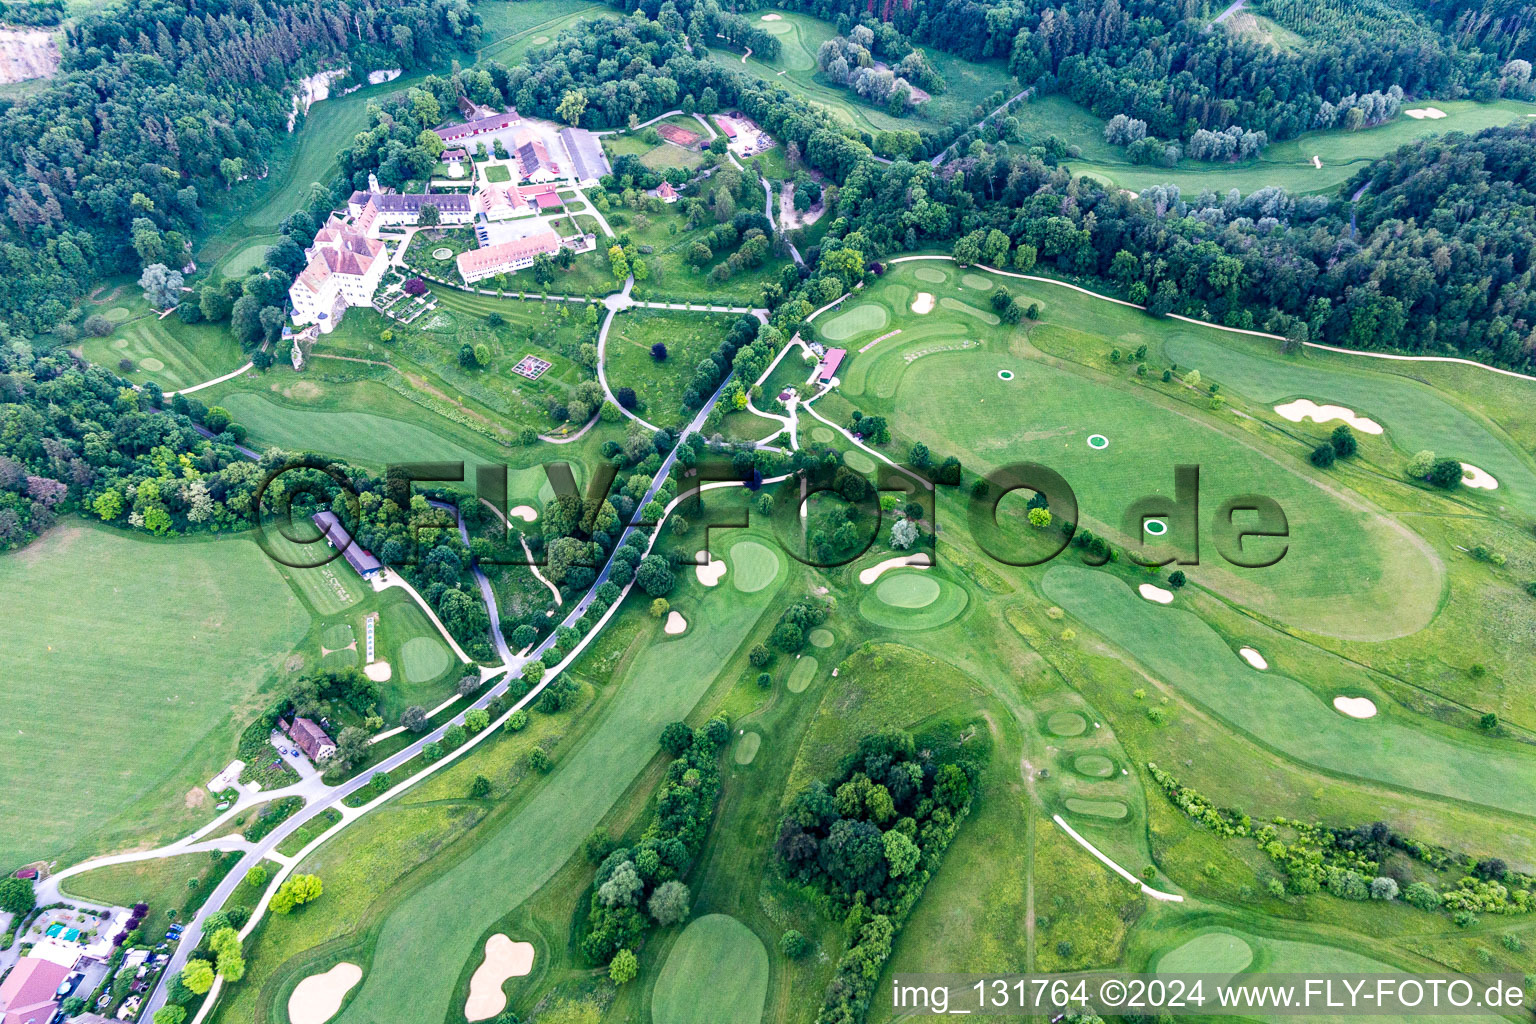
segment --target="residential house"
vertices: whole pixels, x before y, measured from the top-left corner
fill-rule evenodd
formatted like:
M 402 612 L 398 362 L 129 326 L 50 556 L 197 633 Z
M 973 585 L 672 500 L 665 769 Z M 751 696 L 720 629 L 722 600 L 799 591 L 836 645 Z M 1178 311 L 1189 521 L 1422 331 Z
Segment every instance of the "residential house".
M 531 214 L 533 209 L 530 197 L 524 194 L 517 186 L 512 184 L 499 183 L 486 185 L 478 194 L 477 198 L 481 211 L 488 220 L 498 220 Z
M 311 761 L 317 764 L 326 760 L 336 752 L 336 744 L 319 724 L 305 717 L 298 716 L 287 730 L 288 734 Z
M 0 1024 L 49 1024 L 58 1009 L 57 991 L 71 973 L 68 969 L 50 961 L 29 956 L 21 958 L 0 985 Z
M 665 203 L 670 204 L 675 203 L 679 197 L 675 189 L 669 182 L 663 181 L 655 191 L 655 195 Z

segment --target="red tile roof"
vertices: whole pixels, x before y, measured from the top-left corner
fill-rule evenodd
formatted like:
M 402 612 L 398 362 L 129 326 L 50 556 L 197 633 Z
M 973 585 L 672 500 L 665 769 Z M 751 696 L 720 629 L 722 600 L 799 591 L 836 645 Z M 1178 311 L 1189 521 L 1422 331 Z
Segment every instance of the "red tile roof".
M 529 236 L 472 250 L 459 254 L 456 261 L 461 274 L 466 280 L 487 272 L 497 267 L 544 253 L 554 254 L 560 247 L 559 237 L 552 231 L 546 230 Z
M 846 350 L 841 348 L 831 348 L 826 351 L 818 367 L 818 378 L 822 383 L 830 382 L 834 376 L 840 364 L 846 355 Z
M 294 742 L 313 760 L 318 760 L 323 747 L 334 748 L 335 744 L 322 728 L 316 722 L 304 717 L 299 717 L 294 720 L 289 733 Z
M 69 975 L 69 970 L 50 961 L 31 957 L 23 957 L 0 986 L 0 1024 L 47 1024 L 57 1010 L 58 1005 L 54 997 L 57 989 Z

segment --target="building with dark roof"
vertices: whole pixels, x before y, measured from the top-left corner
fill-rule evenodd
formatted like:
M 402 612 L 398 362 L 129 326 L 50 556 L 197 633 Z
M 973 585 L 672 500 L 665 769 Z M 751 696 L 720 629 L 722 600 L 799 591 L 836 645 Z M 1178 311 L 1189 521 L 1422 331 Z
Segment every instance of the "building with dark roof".
M 466 224 L 472 221 L 474 215 L 472 198 L 468 193 L 452 192 L 399 193 L 371 191 L 355 191 L 348 199 L 349 213 L 360 222 L 366 220 L 369 226 L 402 225 L 414 225 L 418 223 L 422 207 L 432 205 L 438 210 L 440 223 L 444 225 Z
M 328 510 L 314 514 L 312 520 L 324 536 L 330 546 L 341 552 L 348 563 L 359 575 L 365 579 L 380 571 L 383 567 L 381 562 L 352 538 L 335 514 Z
M 561 170 L 559 164 L 551 158 L 543 142 L 537 139 L 531 139 L 518 147 L 515 154 L 523 181 L 539 183 L 551 181 L 561 176 Z
M 572 176 L 582 185 L 595 184 L 601 176 L 611 173 L 612 168 L 602 148 L 599 138 L 591 132 L 579 128 L 569 127 L 561 130 L 559 134 L 569 157 Z

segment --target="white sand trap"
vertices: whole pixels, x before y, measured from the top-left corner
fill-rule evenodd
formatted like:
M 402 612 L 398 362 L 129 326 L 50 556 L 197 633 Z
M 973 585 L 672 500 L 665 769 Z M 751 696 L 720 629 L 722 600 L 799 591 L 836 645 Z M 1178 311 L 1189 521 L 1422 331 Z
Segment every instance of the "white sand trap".
M 361 967 L 343 961 L 324 973 L 307 977 L 296 986 L 289 999 L 288 1014 L 291 1024 L 324 1024 L 338 1012 L 346 995 L 362 978 Z
M 775 13 L 770 13 L 762 16 L 760 20 L 767 22 L 777 21 L 782 20 L 782 15 Z
M 1275 411 L 1284 418 L 1292 422 L 1301 422 L 1307 418 L 1317 423 L 1325 423 L 1335 419 L 1341 420 L 1353 428 L 1368 434 L 1377 435 L 1383 433 L 1383 428 L 1373 420 L 1356 415 L 1352 409 L 1335 405 L 1318 405 L 1309 399 L 1298 399 L 1289 403 L 1275 406 Z
M 1258 670 L 1267 670 L 1268 666 L 1266 659 L 1257 651 L 1250 647 L 1242 647 L 1239 652 L 1240 656 L 1252 667 Z
M 706 550 L 701 550 L 696 553 L 696 558 L 708 561 L 708 565 L 696 565 L 695 570 L 698 581 L 706 587 L 715 587 L 727 572 L 727 565 L 723 559 L 711 559 Z
M 1333 701 L 1334 707 L 1343 714 L 1356 719 L 1367 719 L 1375 716 L 1377 710 L 1374 702 L 1367 698 L 1359 697 L 1336 696 Z
M 1165 589 L 1152 584 L 1140 584 L 1138 589 L 1141 596 L 1145 599 L 1166 605 L 1172 602 L 1174 596 L 1171 591 Z
M 388 661 L 376 661 L 364 666 L 364 674 L 371 680 L 379 682 L 388 682 L 392 676 L 392 667 Z
M 1492 490 L 1497 489 L 1498 481 L 1492 475 L 1481 469 L 1470 464 L 1462 463 L 1463 475 L 1462 484 L 1470 488 Z
M 494 1018 L 504 1010 L 507 1002 L 502 986 L 509 978 L 525 976 L 530 973 L 535 953 L 534 945 L 527 942 L 514 942 L 503 934 L 495 934 L 488 939 L 485 946 L 485 960 L 472 977 L 470 991 L 465 1007 L 465 1016 L 468 1021 L 473 1022 Z
M 932 311 L 935 305 L 935 298 L 931 293 L 923 292 L 919 292 L 911 307 L 913 312 L 919 314 L 926 314 Z
M 889 570 L 900 567 L 923 568 L 930 568 L 932 564 L 929 556 L 925 553 L 918 553 L 910 555 L 897 557 L 885 560 L 872 567 L 862 570 L 859 575 L 860 584 L 868 585 L 873 584 L 884 573 Z
M 1321 169 L 1323 165 L 1321 161 L 1320 156 L 1314 155 L 1312 159 L 1315 168 Z
M 1415 119 L 1426 119 L 1437 120 L 1448 116 L 1443 110 L 1434 107 L 1409 109 L 1405 111 L 1406 115 Z
M 683 616 L 676 611 L 670 611 L 664 626 L 664 632 L 669 635 L 675 635 L 683 633 L 687 627 L 687 623 Z
M 513 517 L 518 518 L 526 522 L 534 522 L 537 518 L 537 511 L 532 507 L 525 505 L 520 505 L 511 509 L 509 514 Z

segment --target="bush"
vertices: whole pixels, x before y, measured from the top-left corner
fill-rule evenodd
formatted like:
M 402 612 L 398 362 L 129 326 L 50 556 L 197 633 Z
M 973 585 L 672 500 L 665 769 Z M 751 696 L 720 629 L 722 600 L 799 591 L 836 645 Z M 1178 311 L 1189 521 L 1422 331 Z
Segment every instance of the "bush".
M 112 321 L 102 314 L 93 314 L 84 320 L 84 328 L 87 333 L 95 337 L 105 337 L 111 334 L 114 328 Z
M 1433 888 L 1423 882 L 1416 882 L 1409 885 L 1402 893 L 1402 899 L 1411 905 L 1426 911 L 1434 911 L 1439 909 L 1443 901 L 1441 895 Z
M 430 725 L 425 707 L 417 705 L 411 705 L 405 710 L 401 717 L 401 725 L 409 731 L 415 733 L 421 733 L 426 731 Z
M 807 956 L 812 951 L 813 945 L 807 937 L 797 930 L 791 929 L 782 934 L 779 944 L 781 952 L 788 958 L 794 960 L 800 960 Z
M 1322 469 L 1330 468 L 1336 462 L 1336 453 L 1333 444 L 1322 444 L 1313 449 L 1309 457 L 1310 462 L 1316 467 Z
M 505 725 L 505 730 L 512 732 L 519 732 L 527 726 L 529 719 L 529 712 L 525 709 L 519 709 L 510 715 Z

